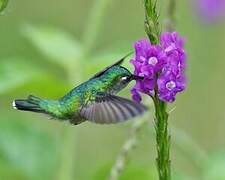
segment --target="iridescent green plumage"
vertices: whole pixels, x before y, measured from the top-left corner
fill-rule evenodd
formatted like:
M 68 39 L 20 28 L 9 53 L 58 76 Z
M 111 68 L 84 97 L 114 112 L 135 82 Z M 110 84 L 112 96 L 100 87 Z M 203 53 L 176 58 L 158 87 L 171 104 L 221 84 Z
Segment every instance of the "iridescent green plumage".
M 129 82 L 137 77 L 133 75 L 125 68 L 120 65 L 124 58 L 123 59 L 108 67 L 104 70 L 98 73 L 87 81 L 76 87 L 63 97 L 58 100 L 43 100 L 39 98 L 34 96 L 30 96 L 25 100 L 15 100 L 13 106 L 17 109 L 21 110 L 39 112 L 48 114 L 55 118 L 63 120 L 69 120 L 73 124 L 78 124 L 82 122 L 87 120 L 98 123 L 115 123 L 126 120 L 139 114 L 143 113 L 146 109 L 143 105 L 139 104 L 127 99 L 120 97 L 115 96 L 115 94 L 125 87 L 126 87 Z

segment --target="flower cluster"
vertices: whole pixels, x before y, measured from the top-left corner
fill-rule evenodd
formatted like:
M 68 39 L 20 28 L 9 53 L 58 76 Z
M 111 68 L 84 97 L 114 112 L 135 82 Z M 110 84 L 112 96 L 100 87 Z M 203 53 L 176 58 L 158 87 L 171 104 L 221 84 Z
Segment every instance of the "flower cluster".
M 139 102 L 141 101 L 141 97 L 140 93 L 144 93 L 153 96 L 157 93 L 157 94 L 162 101 L 169 102 L 173 102 L 177 93 L 183 91 L 186 86 L 185 74 L 184 74 L 186 62 L 186 55 L 184 49 L 184 40 L 175 32 L 163 32 L 160 37 L 160 45 L 152 45 L 147 39 L 143 39 L 138 41 L 134 44 L 135 51 L 136 53 L 135 58 L 130 61 L 134 66 L 134 74 L 140 76 L 144 77 L 143 80 L 137 80 L 135 86 L 131 90 L 132 96 L 135 101 Z

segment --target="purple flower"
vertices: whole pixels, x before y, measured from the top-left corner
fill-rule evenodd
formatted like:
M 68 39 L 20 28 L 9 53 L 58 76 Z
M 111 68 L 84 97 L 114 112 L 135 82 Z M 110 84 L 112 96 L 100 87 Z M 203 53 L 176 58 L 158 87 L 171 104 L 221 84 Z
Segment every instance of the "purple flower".
M 155 84 L 155 79 L 152 79 L 144 78 L 144 80 L 137 80 L 135 86 L 132 88 L 142 93 L 149 94 L 151 94 L 154 88 Z
M 140 103 L 142 99 L 142 98 L 140 94 L 136 88 L 132 88 L 131 90 L 132 98 L 133 100 Z
M 130 61 L 134 66 L 134 74 L 145 78 L 142 80 L 137 80 L 135 86 L 131 90 L 132 96 L 135 101 L 139 102 L 141 101 L 141 97 L 140 93 L 144 93 L 151 96 L 156 93 L 157 93 L 161 100 L 168 102 L 174 102 L 176 93 L 185 90 L 185 79 L 184 73 L 186 65 L 186 54 L 184 48 L 184 40 L 175 32 L 166 32 L 161 34 L 160 39 L 160 45 L 152 45 L 147 39 L 143 39 L 138 41 L 134 44 L 135 51 L 136 53 L 135 58 Z M 157 88 L 157 92 L 155 92 Z
M 166 61 L 166 54 L 163 50 L 159 45 L 151 45 L 149 41 L 147 39 L 143 39 L 138 41 L 134 44 L 136 54 L 135 59 L 131 60 L 131 63 L 134 65 L 135 69 L 135 74 L 140 76 L 144 76 L 145 75 L 149 77 L 155 75 L 153 74 L 161 70 Z
M 186 54 L 184 48 L 184 39 L 180 37 L 178 33 L 176 32 L 171 32 L 173 33 L 167 32 L 165 32 L 161 34 L 160 38 L 160 42 L 163 48 L 164 48 L 167 55 L 167 63 L 163 70 L 164 71 L 168 71 L 173 73 L 177 76 L 181 76 L 185 70 L 186 64 Z
M 174 50 L 178 50 L 178 51 L 183 49 L 184 47 L 184 39 L 180 37 L 178 33 L 176 32 L 165 32 L 160 35 L 160 42 L 162 46 L 165 50 L 168 54 L 169 53 Z
M 172 73 L 168 74 L 163 74 L 158 78 L 157 82 L 158 90 L 158 94 L 159 98 L 163 101 L 169 102 L 173 102 L 177 93 L 183 91 L 185 88 L 186 87 L 185 80 L 184 76 L 182 76 L 178 78 Z
M 158 45 L 151 45 L 151 44 L 147 39 L 143 39 L 138 41 L 134 44 L 136 54 L 135 58 L 130 61 L 134 66 L 135 69 L 133 74 L 144 77 L 144 80 L 137 80 L 135 87 L 132 90 L 132 94 L 136 96 L 135 90 L 146 94 L 151 94 L 155 86 L 156 78 L 156 74 L 162 71 L 162 67 L 163 68 L 167 58 L 166 54 L 162 48 Z M 138 98 L 134 98 L 135 101 Z
M 141 62 L 145 61 L 145 59 L 144 59 L 147 55 L 147 53 L 149 49 L 151 46 L 151 45 L 148 39 L 142 39 L 138 41 L 134 44 L 134 46 L 136 55 L 135 59 L 136 61 Z
M 200 16 L 204 18 L 206 22 L 212 22 L 220 20 L 220 19 L 225 17 L 225 0 L 198 0 L 197 5 Z

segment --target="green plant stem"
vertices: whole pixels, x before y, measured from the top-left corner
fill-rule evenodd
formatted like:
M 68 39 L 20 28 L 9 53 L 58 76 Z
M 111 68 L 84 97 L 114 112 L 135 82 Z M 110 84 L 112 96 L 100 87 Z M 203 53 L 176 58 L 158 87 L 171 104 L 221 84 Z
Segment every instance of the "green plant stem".
M 170 136 L 168 133 L 168 113 L 166 112 L 166 108 L 167 104 L 159 99 L 157 95 L 154 97 L 155 113 L 155 126 L 156 134 L 157 152 L 157 156 L 156 160 L 159 178 L 161 180 L 169 180 L 171 179 L 170 154 Z
M 118 180 L 124 169 L 126 165 L 126 163 L 128 159 L 128 157 L 132 150 L 137 146 L 138 137 L 138 132 L 145 126 L 148 121 L 147 118 L 143 118 L 139 120 L 134 122 L 132 127 L 130 131 L 130 135 L 128 139 L 125 142 L 110 172 L 110 174 L 108 180 Z
M 147 36 L 148 34 L 149 39 L 152 44 L 158 44 L 159 42 L 160 31 L 158 19 L 159 19 L 159 16 L 156 10 L 157 6 L 157 0 L 144 0 L 145 14 L 145 29 Z
M 155 88 L 155 94 L 154 98 L 152 95 L 153 102 L 154 100 L 155 112 L 155 125 L 157 149 L 157 156 L 156 160 L 159 177 L 160 180 L 170 180 L 171 178 L 170 155 L 170 137 L 168 133 L 168 113 L 166 112 L 166 108 L 167 104 L 159 99 L 158 94 L 158 90 L 159 89 Z M 152 44 L 158 44 L 159 42 L 160 31 L 158 19 L 159 19 L 159 16 L 157 12 L 157 0 L 144 0 L 145 14 L 145 29 L 148 36 Z

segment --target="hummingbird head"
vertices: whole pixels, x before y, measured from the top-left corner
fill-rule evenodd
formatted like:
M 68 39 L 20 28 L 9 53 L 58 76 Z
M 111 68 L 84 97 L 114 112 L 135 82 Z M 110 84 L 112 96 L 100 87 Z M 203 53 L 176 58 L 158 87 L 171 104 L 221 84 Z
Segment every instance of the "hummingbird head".
M 107 78 L 110 82 L 111 80 L 111 91 L 116 93 L 117 92 L 121 90 L 127 86 L 132 80 L 142 80 L 143 78 L 144 77 L 137 76 L 132 74 L 129 70 L 124 67 L 120 66 L 114 66 L 108 70 L 105 75 L 109 78 Z

